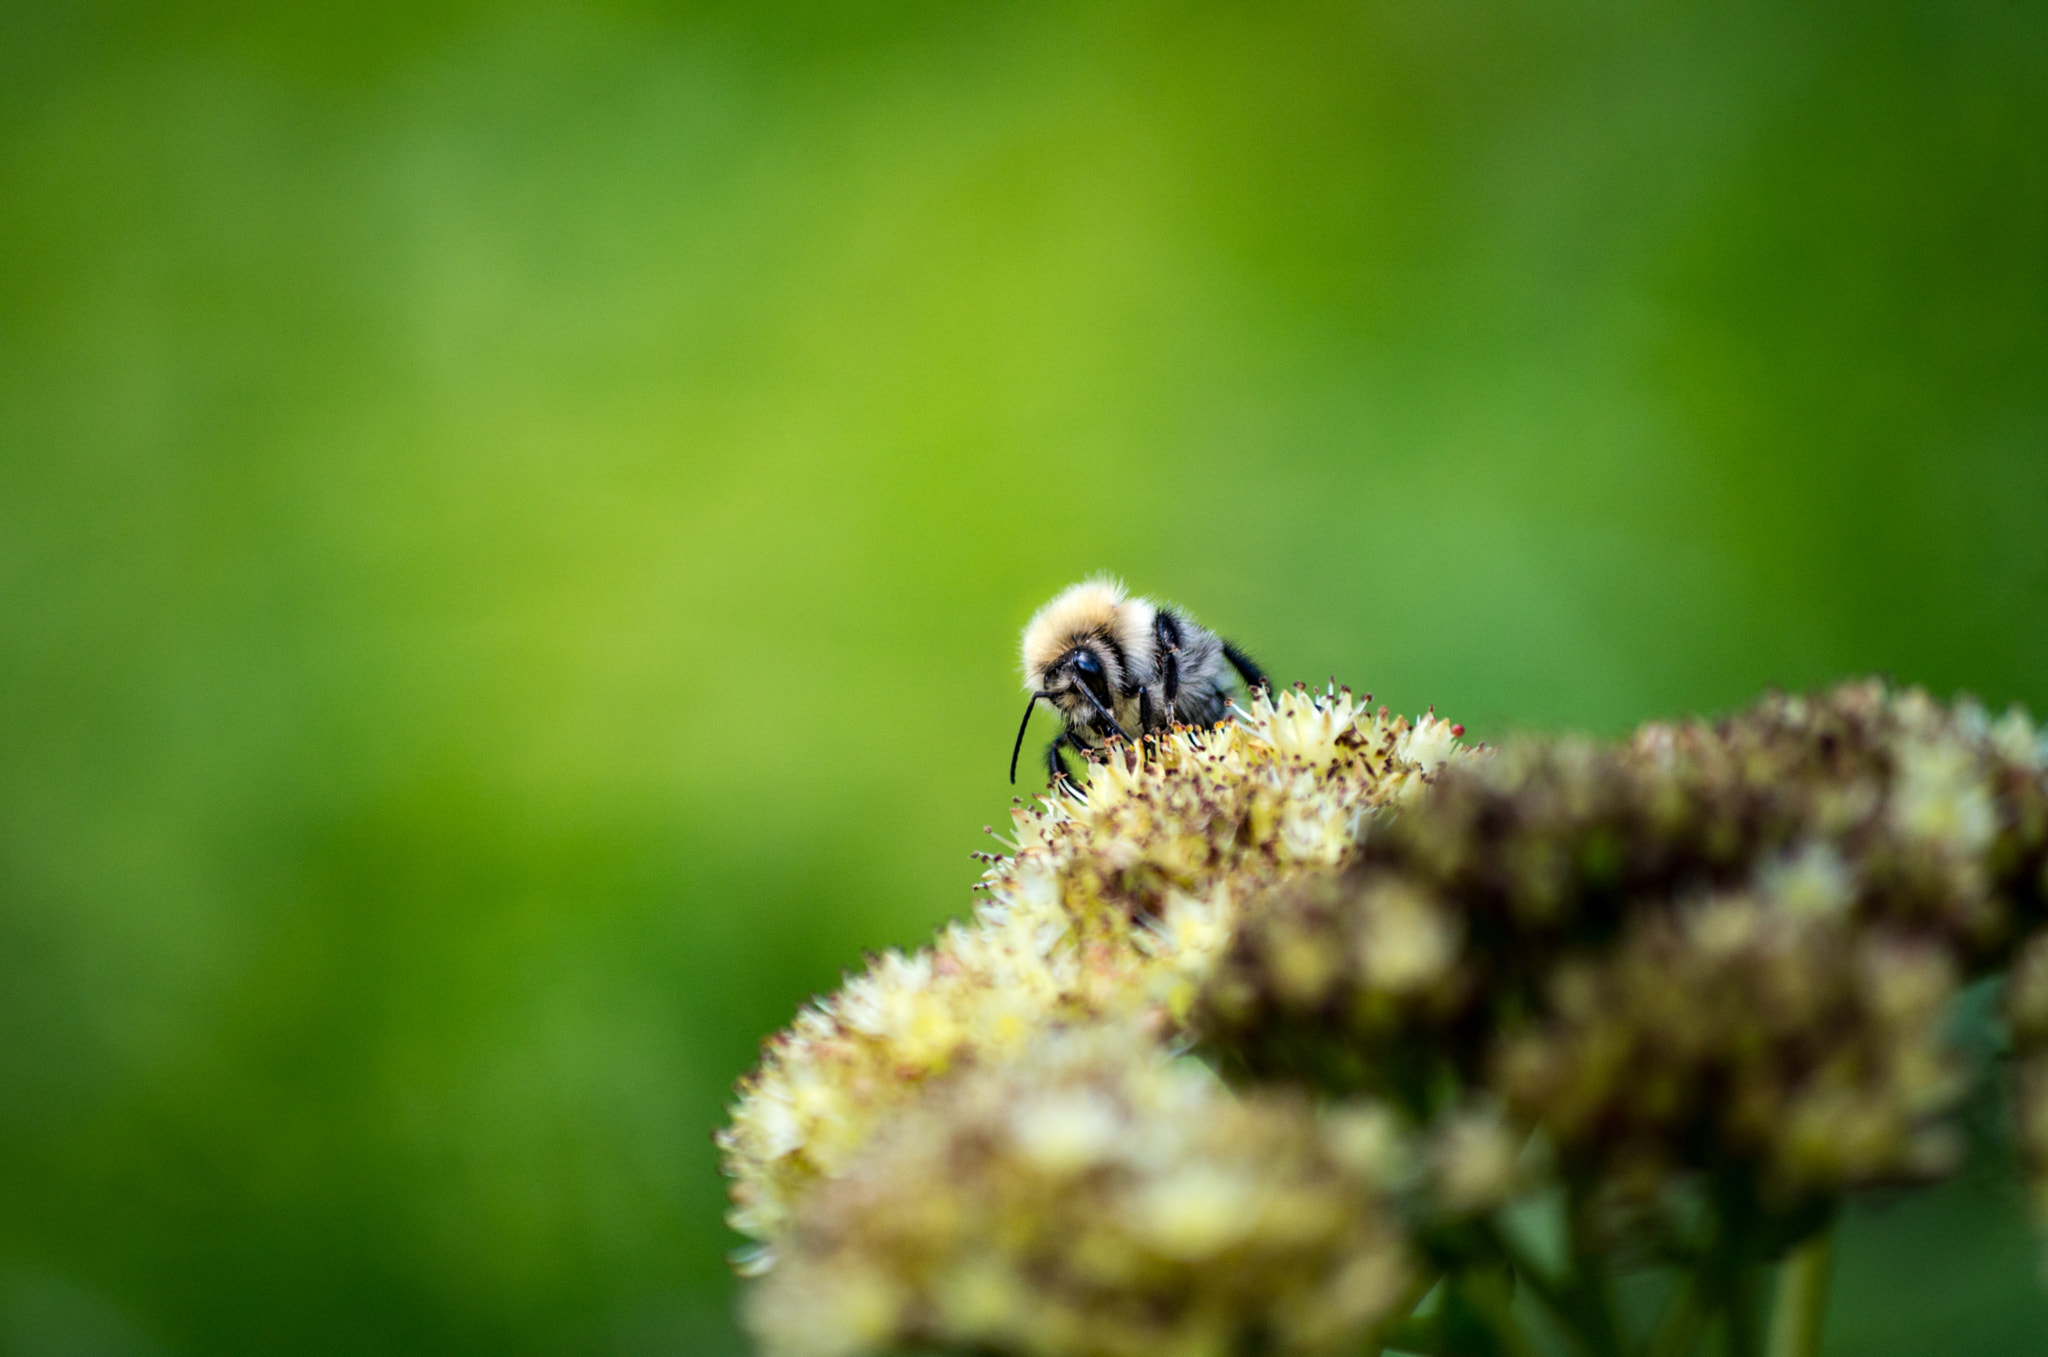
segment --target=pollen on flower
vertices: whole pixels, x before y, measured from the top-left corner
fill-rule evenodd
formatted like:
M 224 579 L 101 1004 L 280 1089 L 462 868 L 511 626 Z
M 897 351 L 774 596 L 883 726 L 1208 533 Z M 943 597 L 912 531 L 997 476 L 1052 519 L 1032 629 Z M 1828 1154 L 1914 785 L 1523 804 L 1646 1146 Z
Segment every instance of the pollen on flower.
M 1973 749 L 1968 746 L 1929 738 L 1907 742 L 1899 753 L 1898 790 L 1892 805 L 1892 819 L 1900 831 L 1929 844 L 1959 854 L 1981 852 L 1996 832 L 1997 820 L 1990 790 Z
M 1515 1183 L 1520 1140 L 1496 1109 L 1475 1107 L 1453 1115 L 1438 1129 L 1430 1155 L 1436 1197 L 1443 1209 L 1458 1215 L 1477 1213 L 1497 1206 L 1508 1197 Z
M 769 1357 L 814 1357 L 820 1327 L 852 1321 L 857 1327 L 826 1340 L 825 1357 L 843 1357 L 917 1343 L 1071 1357 L 1122 1357 L 1259 1350 L 1303 1354 L 1353 1352 L 1394 1309 L 1416 1264 L 1377 1181 L 1353 1167 L 1337 1143 L 1346 1138 L 1297 1095 L 1234 1093 L 1200 1064 L 1171 1057 L 1131 1028 L 1104 1022 L 1044 1034 L 1019 1058 L 940 1082 L 882 1129 L 849 1175 L 818 1185 L 787 1242 L 784 1261 L 748 1295 L 747 1321 Z
M 1055 1174 L 1077 1171 L 1102 1161 L 1115 1144 L 1124 1125 L 1118 1105 L 1099 1091 L 1079 1089 L 1050 1092 L 1025 1100 L 1011 1112 L 1010 1132 L 1022 1155 L 1037 1168 Z
M 1848 865 L 1833 844 L 1812 841 L 1793 851 L 1768 860 L 1757 873 L 1761 891 L 1795 915 L 1826 916 L 1847 908 L 1854 901 L 1854 881 Z
M 789 1230 L 797 1204 L 820 1180 L 843 1173 L 883 1120 L 912 1101 L 922 1083 L 963 1065 L 1004 1057 L 1052 1026 L 1123 1014 L 1148 1014 L 1162 1035 L 1180 1027 L 1234 927 L 1239 902 L 1306 869 L 1336 866 L 1354 852 L 1364 818 L 1424 784 L 1439 766 L 1466 756 L 1440 720 L 1391 717 L 1334 688 L 1257 694 L 1233 719 L 1208 730 L 1175 729 L 1140 754 L 1129 751 L 1093 766 L 1085 793 L 1057 794 L 1013 812 L 1013 852 L 992 859 L 978 886 L 983 897 L 970 920 L 948 927 L 933 947 L 912 954 L 884 953 L 835 993 L 809 1004 L 789 1030 L 767 1043 L 760 1066 L 741 1081 L 729 1124 L 718 1137 L 731 1186 L 731 1227 L 771 1246 Z M 773 1265 L 774 1252 L 743 1255 L 756 1272 Z

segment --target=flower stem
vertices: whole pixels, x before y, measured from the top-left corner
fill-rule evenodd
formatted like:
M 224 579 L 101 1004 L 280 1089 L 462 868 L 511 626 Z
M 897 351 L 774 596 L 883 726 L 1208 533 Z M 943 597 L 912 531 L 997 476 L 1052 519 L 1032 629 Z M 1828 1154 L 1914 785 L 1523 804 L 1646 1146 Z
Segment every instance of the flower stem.
M 1489 1220 L 1482 1225 L 1483 1237 L 1509 1268 L 1513 1277 L 1533 1295 L 1556 1323 L 1584 1347 L 1584 1341 L 1580 1336 L 1572 1299 L 1544 1265 L 1528 1253 L 1513 1236 Z
M 1422 1357 L 1437 1357 L 1441 1350 L 1441 1335 L 1434 1317 L 1415 1317 L 1411 1316 L 1393 1324 L 1383 1331 L 1371 1350 L 1375 1355 L 1389 1351 L 1418 1354 Z
M 1495 1273 L 1481 1268 L 1454 1275 L 1452 1287 L 1447 1292 L 1442 1317 L 1442 1346 L 1437 1350 L 1449 1357 L 1534 1357 L 1533 1350 L 1512 1313 L 1513 1277 L 1508 1273 Z
M 1373 1357 L 1389 1349 L 1435 1356 L 1440 1346 L 1440 1335 L 1435 1315 L 1419 1315 L 1416 1311 L 1444 1279 L 1442 1271 L 1428 1267 L 1412 1282 L 1405 1301 L 1395 1307 L 1393 1312 L 1405 1316 L 1394 1321 L 1381 1331 L 1376 1343 L 1368 1345 L 1366 1351 Z
M 1820 1232 L 1792 1252 L 1781 1267 L 1769 1335 L 1767 1357 L 1818 1357 L 1827 1297 L 1832 1249 L 1832 1229 Z
M 1567 1241 L 1571 1255 L 1569 1271 L 1563 1278 L 1555 1277 L 1507 1231 L 1490 1221 L 1484 1229 L 1490 1243 L 1584 1357 L 1622 1357 L 1622 1342 L 1614 1308 L 1611 1284 L 1602 1262 L 1590 1242 L 1582 1201 L 1575 1192 L 1567 1208 Z
M 1621 1357 L 1623 1346 L 1612 1284 L 1591 1227 L 1586 1193 L 1575 1183 L 1567 1196 L 1567 1235 L 1572 1258 L 1568 1298 L 1576 1315 L 1578 1335 L 1592 1357 Z
M 1646 1357 L 1689 1357 L 1708 1318 L 1703 1307 L 1698 1277 L 1686 1272 L 1677 1278 L 1673 1294 L 1644 1351 Z

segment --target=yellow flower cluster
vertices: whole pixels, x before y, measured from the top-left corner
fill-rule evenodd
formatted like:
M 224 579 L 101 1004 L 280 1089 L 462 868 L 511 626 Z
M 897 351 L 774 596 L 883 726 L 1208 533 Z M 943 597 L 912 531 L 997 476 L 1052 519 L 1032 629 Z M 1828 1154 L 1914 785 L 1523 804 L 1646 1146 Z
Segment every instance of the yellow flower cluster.
M 741 1082 L 729 1126 L 718 1136 L 734 1204 L 729 1223 L 759 1243 L 738 1257 L 742 1273 L 766 1273 L 815 1184 L 847 1174 L 880 1125 L 914 1101 L 926 1081 L 953 1069 L 1015 1060 L 1039 1034 L 1058 1025 L 1123 1016 L 1163 1038 L 1178 1029 L 1199 986 L 1227 943 L 1240 901 L 1306 868 L 1338 865 L 1352 853 L 1363 816 L 1420 785 L 1442 764 L 1461 755 L 1462 729 L 1427 715 L 1411 723 L 1339 690 L 1297 690 L 1255 696 L 1234 718 L 1208 730 L 1179 729 L 1092 767 L 1085 794 L 1058 793 L 1014 812 L 1014 852 L 994 860 L 980 883 L 987 896 L 968 921 L 950 925 L 928 950 L 881 955 L 836 993 L 815 1001 L 765 1046 L 761 1065 Z
M 1098 1357 L 1225 1357 L 1236 1352 L 1313 1353 L 1347 1351 L 1410 1299 L 1415 1266 L 1377 1180 L 1390 1133 L 1369 1111 L 1318 1114 L 1300 1094 L 1233 1094 L 1199 1061 L 1172 1058 L 1145 1036 L 1113 1022 L 1044 1033 L 1017 1059 L 942 1082 L 880 1132 L 849 1174 L 817 1187 L 786 1247 L 786 1258 L 748 1297 L 749 1327 L 775 1357 L 848 1357 L 901 1344 Z

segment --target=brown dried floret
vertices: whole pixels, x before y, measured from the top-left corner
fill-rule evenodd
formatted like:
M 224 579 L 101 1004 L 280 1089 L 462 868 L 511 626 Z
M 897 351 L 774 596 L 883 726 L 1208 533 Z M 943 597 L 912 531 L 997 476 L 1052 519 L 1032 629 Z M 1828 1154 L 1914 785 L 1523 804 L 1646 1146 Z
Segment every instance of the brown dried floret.
M 1759 1203 L 1784 1209 L 1855 1186 L 1938 1172 L 1954 1155 L 1941 1119 L 1964 1086 L 1939 1034 L 1943 1005 L 1961 981 L 2002 968 L 2044 916 L 2048 797 L 2041 741 L 2022 715 L 1991 723 L 1969 703 L 1945 709 L 1921 694 L 1863 682 L 1814 697 L 1775 697 L 1724 721 L 1647 725 L 1625 746 L 1562 738 L 1511 743 L 1492 759 L 1447 770 L 1430 792 L 1371 829 L 1364 855 L 1343 872 L 1282 887 L 1251 911 L 1203 996 L 1198 1021 L 1219 1056 L 1251 1075 L 1388 1094 L 1424 1124 L 1463 1099 L 1489 1097 L 1546 1140 L 1587 1193 L 1656 1193 L 1680 1170 L 1738 1179 Z

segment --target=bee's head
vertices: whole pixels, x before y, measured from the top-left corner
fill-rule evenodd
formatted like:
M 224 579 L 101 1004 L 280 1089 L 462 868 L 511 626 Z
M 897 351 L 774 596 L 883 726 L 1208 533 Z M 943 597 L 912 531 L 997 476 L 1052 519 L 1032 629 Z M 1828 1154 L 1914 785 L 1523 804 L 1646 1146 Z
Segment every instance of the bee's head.
M 1078 638 L 1047 665 L 1026 670 L 1035 683 L 1013 749 L 1010 777 L 1013 783 L 1021 743 L 1037 701 L 1048 700 L 1060 710 L 1068 730 L 1087 728 L 1128 740 L 1128 736 L 1114 716 L 1115 697 L 1122 680 L 1122 664 L 1113 644 L 1104 643 L 1101 638 Z
M 1041 675 L 1034 692 L 1055 704 L 1071 725 L 1114 725 L 1113 712 L 1117 694 L 1123 686 L 1123 667 L 1113 648 L 1104 644 L 1100 637 L 1077 639 Z
M 1092 690 L 1105 704 L 1129 687 L 1132 678 L 1146 673 L 1151 662 L 1153 609 L 1145 599 L 1128 597 L 1120 583 L 1108 578 L 1095 578 L 1068 588 L 1039 610 L 1031 619 L 1021 637 L 1021 658 L 1026 690 L 1034 692 L 1074 692 L 1073 702 L 1082 702 L 1075 685 L 1093 685 L 1098 675 L 1104 685 Z
M 1151 658 L 1151 607 L 1142 599 L 1129 598 L 1120 584 L 1105 577 L 1074 585 L 1038 611 L 1024 631 L 1021 646 L 1025 686 L 1032 696 L 1023 719 L 1026 727 L 1037 700 L 1051 701 L 1061 712 L 1069 728 L 1081 727 L 1129 739 L 1114 715 L 1117 702 L 1147 673 Z M 1017 756 L 1013 749 L 1012 780 Z M 1020 725 L 1018 749 L 1024 732 Z

